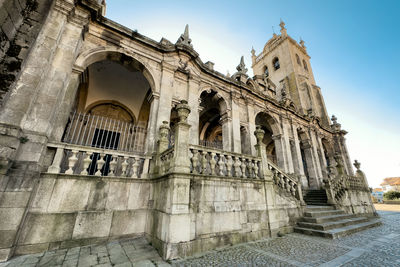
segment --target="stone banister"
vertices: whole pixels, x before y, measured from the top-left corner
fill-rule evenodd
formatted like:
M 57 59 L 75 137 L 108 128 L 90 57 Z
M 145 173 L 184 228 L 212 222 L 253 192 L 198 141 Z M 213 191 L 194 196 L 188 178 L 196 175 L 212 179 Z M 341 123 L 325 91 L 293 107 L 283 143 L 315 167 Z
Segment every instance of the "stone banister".
M 88 175 L 101 176 L 135 178 L 147 178 L 149 165 L 150 157 L 135 153 L 90 147 L 64 143 L 48 143 L 46 147 L 56 150 L 53 160 L 47 171 L 48 173 L 77 175 Z

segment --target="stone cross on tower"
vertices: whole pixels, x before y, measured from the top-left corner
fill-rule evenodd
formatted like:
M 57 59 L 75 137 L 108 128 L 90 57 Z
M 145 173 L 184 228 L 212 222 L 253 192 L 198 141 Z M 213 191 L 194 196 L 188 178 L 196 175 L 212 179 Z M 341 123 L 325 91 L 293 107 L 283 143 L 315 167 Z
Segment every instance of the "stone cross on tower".
M 281 31 L 281 35 L 286 37 L 287 35 L 287 31 L 285 27 L 285 23 L 281 20 L 279 25 L 281 28 L 280 33 Z

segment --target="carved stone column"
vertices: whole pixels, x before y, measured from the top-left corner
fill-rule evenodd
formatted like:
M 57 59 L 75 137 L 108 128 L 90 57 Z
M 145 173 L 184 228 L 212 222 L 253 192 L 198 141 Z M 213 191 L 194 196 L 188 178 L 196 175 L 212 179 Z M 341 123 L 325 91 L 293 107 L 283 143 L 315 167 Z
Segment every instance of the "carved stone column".
M 221 115 L 220 123 L 222 127 L 223 149 L 225 151 L 231 151 L 232 149 L 232 120 L 227 112 Z
M 191 126 L 187 122 L 187 118 L 190 112 L 190 108 L 187 101 L 183 100 L 178 104 L 176 108 L 178 113 L 179 118 L 179 122 L 175 125 L 175 137 L 174 154 L 173 161 L 172 172 L 183 173 L 190 173 L 190 168 L 189 145 L 189 131 Z
M 257 126 L 255 131 L 254 132 L 255 138 L 256 136 L 257 144 L 255 145 L 256 155 L 256 156 L 261 157 L 261 172 L 264 179 L 272 181 L 273 177 L 271 172 L 268 167 L 268 161 L 266 151 L 266 146 L 262 141 L 264 137 L 265 132 L 261 128 L 260 126 Z
M 277 156 L 277 163 L 278 167 L 279 167 L 286 172 L 287 172 L 285 155 L 284 154 L 283 139 L 281 134 L 276 134 L 278 135 L 273 135 L 272 138 L 274 140 L 276 156 Z

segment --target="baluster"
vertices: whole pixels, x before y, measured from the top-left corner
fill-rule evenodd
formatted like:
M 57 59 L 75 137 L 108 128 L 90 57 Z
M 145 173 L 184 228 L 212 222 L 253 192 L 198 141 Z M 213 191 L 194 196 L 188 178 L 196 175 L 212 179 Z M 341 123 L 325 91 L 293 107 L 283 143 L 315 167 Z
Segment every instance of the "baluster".
M 280 187 L 284 189 L 285 188 L 284 185 L 284 180 L 283 176 L 279 171 L 278 174 Z
M 48 169 L 48 173 L 60 173 L 61 169 L 60 167 L 63 156 L 64 149 L 62 148 L 57 148 L 56 151 L 52 164 Z
M 258 165 L 258 161 L 256 160 L 254 160 L 253 167 L 254 174 L 254 178 L 256 178 L 257 180 L 258 176 L 258 172 L 259 168 Z
M 193 149 L 192 154 L 193 154 L 191 159 L 192 163 L 192 167 L 193 167 L 192 173 L 193 173 L 197 174 L 198 172 L 197 168 L 199 164 L 199 157 L 198 159 L 199 155 L 198 150 Z
M 246 159 L 244 158 L 242 158 L 241 165 L 241 173 L 242 171 L 241 176 L 242 178 L 246 178 L 247 177 L 246 174 L 246 166 L 247 168 Z
M 91 152 L 85 152 L 85 155 L 83 161 L 83 168 L 81 174 L 82 175 L 88 175 L 88 168 L 91 162 L 92 161 L 90 157 L 93 153 Z
M 122 171 L 121 176 L 124 177 L 126 176 L 126 172 L 128 164 L 128 157 L 124 156 L 123 159 L 122 164 L 121 162 Z
M 202 169 L 201 173 L 203 174 L 207 174 L 207 153 L 206 151 L 202 151 Z
M 225 158 L 223 154 L 221 152 L 219 155 L 218 168 L 219 166 L 219 175 L 222 176 L 224 175 L 223 170 L 225 169 L 223 168 L 225 164 L 224 159 Z
M 240 177 L 240 174 L 241 162 L 239 158 L 239 157 L 236 156 L 235 158 L 234 167 L 234 173 L 235 171 L 234 176 L 236 177 Z
M 230 177 L 231 175 L 231 169 L 233 164 L 232 161 L 232 156 L 228 155 L 227 158 L 226 163 L 226 167 L 227 177 Z
M 286 191 L 288 192 L 292 191 L 291 190 L 290 180 L 286 177 L 285 176 L 286 184 Z
M 112 160 L 109 165 L 110 165 L 110 170 L 108 175 L 111 177 L 114 177 L 116 175 L 116 171 L 115 168 L 116 170 L 118 156 L 112 155 L 110 156 L 112 156 Z
M 215 158 L 216 154 L 215 152 L 211 152 L 210 165 L 210 167 L 211 175 L 217 174 L 215 172 L 216 162 Z
M 100 153 L 99 155 L 99 159 L 97 161 L 97 170 L 95 174 L 96 176 L 100 176 L 102 175 L 101 170 L 105 162 L 104 159 L 105 155 L 104 153 Z
M 69 169 L 64 173 L 68 174 L 73 174 L 73 168 L 78 160 L 77 156 L 78 150 L 72 150 L 71 153 L 72 151 L 72 155 L 68 160 L 68 165 Z
M 139 163 L 139 158 L 137 157 L 133 157 L 134 162 L 132 166 L 132 173 L 131 178 L 139 178 L 138 175 L 138 168 L 140 164 Z
M 290 184 L 291 186 L 291 192 L 293 196 L 296 196 L 296 191 L 295 184 L 292 180 Z

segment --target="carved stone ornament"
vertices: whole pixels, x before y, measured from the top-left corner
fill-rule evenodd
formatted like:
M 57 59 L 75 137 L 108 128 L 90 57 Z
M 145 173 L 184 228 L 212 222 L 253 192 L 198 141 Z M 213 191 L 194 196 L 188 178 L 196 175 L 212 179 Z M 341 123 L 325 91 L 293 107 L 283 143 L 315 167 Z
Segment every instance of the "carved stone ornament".
M 357 170 L 358 171 L 360 171 L 360 167 L 361 163 L 356 160 L 355 160 L 353 164 Z
M 261 144 L 265 134 L 265 132 L 266 131 L 262 130 L 261 126 L 256 126 L 256 131 L 255 129 L 254 135 L 255 135 L 257 140 L 257 144 Z
M 191 43 L 192 41 L 189 37 L 189 28 L 188 24 L 186 24 L 184 32 L 179 38 L 176 43 L 177 44 L 183 45 L 191 47 L 193 47 Z
M 179 121 L 182 122 L 187 122 L 187 118 L 191 110 L 190 111 L 190 106 L 189 106 L 187 101 L 185 100 L 181 100 L 179 104 L 176 107 L 178 113 Z

